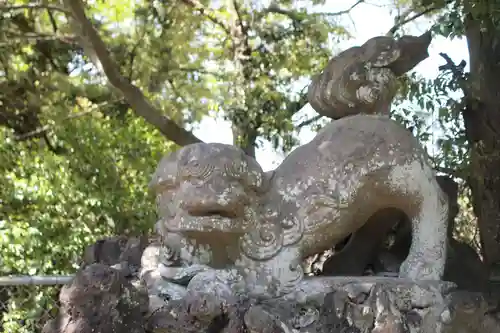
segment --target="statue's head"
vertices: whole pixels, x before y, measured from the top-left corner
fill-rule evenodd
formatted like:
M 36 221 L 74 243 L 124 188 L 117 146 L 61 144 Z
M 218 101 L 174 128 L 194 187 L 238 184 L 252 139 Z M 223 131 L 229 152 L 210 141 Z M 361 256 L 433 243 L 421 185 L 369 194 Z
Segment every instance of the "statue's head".
M 157 207 L 160 218 L 161 229 L 165 229 L 170 232 L 193 233 L 221 232 L 226 233 L 244 233 L 255 222 L 255 208 L 260 196 L 266 189 L 266 179 L 265 174 L 256 160 L 248 156 L 240 149 L 230 145 L 215 143 L 196 143 L 184 147 L 166 156 L 161 160 L 150 184 L 150 188 L 154 191 L 157 197 Z

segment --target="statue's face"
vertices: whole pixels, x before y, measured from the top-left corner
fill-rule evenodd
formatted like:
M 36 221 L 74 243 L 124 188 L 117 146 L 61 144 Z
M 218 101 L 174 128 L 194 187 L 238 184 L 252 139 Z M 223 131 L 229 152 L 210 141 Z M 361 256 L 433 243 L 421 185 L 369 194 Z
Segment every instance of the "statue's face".
M 233 146 L 228 145 L 199 143 L 186 146 L 178 151 L 163 158 L 156 171 L 150 185 L 154 189 L 157 196 L 157 207 L 160 218 L 159 225 L 170 232 L 214 232 L 221 231 L 225 233 L 244 233 L 252 226 L 255 220 L 255 207 L 260 194 L 264 192 L 265 176 L 261 168 L 255 160 L 245 155 L 243 151 Z

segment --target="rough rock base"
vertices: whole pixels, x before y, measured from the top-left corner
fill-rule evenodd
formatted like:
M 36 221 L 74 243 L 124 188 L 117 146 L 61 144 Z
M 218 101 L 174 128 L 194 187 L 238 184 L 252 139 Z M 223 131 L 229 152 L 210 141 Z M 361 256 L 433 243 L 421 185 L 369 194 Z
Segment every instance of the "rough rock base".
M 246 300 L 234 305 L 214 304 L 212 299 L 202 296 L 197 300 L 189 299 L 171 302 L 163 308 L 158 310 L 147 319 L 146 331 L 155 332 L 183 332 L 237 333 L 244 332 L 267 333 L 309 332 L 322 333 L 415 333 L 451 333 L 500 332 L 500 325 L 496 318 L 488 312 L 486 303 L 480 294 L 455 291 L 452 283 L 444 282 L 426 283 L 416 284 L 396 278 L 366 277 L 339 277 L 310 283 L 296 293 L 285 298 L 269 300 L 257 303 Z M 333 290 L 326 293 L 319 292 L 315 294 L 311 288 L 323 289 L 328 283 Z M 301 301 L 300 293 L 305 297 Z
M 416 283 L 398 278 L 368 276 L 364 277 L 316 277 L 305 280 L 293 293 L 281 298 L 258 302 L 240 297 L 229 303 L 214 288 L 186 293 L 181 299 L 172 299 L 166 295 L 146 294 L 144 283 L 132 276 L 132 282 L 127 278 L 124 270 L 101 264 L 92 264 L 81 269 L 70 284 L 63 288 L 60 295 L 61 309 L 58 318 L 47 323 L 43 333 L 92 333 L 126 332 L 183 333 L 191 332 L 220 333 L 286 333 L 290 332 L 343 333 L 500 333 L 497 309 L 488 309 L 487 303 L 481 294 L 456 290 L 453 283 L 440 281 Z

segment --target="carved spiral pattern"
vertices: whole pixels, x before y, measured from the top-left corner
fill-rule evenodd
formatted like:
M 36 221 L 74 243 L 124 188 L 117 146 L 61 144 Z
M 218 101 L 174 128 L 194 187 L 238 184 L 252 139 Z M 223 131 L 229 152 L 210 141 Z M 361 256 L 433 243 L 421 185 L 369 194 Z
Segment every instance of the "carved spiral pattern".
M 355 97 L 349 94 L 350 89 L 346 89 L 346 83 L 357 81 L 361 79 L 357 77 L 350 77 L 352 71 L 349 71 L 349 75 L 346 75 L 346 69 L 350 68 L 356 60 L 359 48 L 351 48 L 341 53 L 330 61 L 324 71 L 320 74 L 314 77 L 308 89 L 308 100 L 313 109 L 322 115 L 333 118 L 338 117 L 337 114 L 343 115 L 346 111 L 344 109 L 350 107 Z M 337 110 L 339 108 L 342 110 Z
M 272 223 L 263 223 L 247 232 L 240 240 L 240 247 L 244 255 L 253 260 L 263 261 L 273 257 L 283 248 L 283 231 L 279 225 Z
M 208 163 L 201 163 L 195 159 L 181 168 L 180 167 L 180 171 L 182 178 L 186 179 L 191 178 L 195 178 L 203 180 L 208 179 L 213 172 L 215 168 L 214 164 Z
M 359 104 L 359 100 L 357 94 L 357 92 L 361 86 L 367 83 L 364 64 L 358 63 L 353 63 L 339 70 L 340 72 L 339 78 L 333 82 L 328 84 L 332 86 L 333 92 L 322 100 L 327 105 L 334 105 L 338 108 L 342 108 L 343 109 L 347 107 L 348 111 L 342 111 L 345 112 L 354 112 L 350 110 Z
M 286 294 L 296 290 L 297 286 L 297 284 L 301 282 L 303 280 L 304 276 L 304 271 L 303 266 L 299 263 L 290 263 L 290 268 L 289 266 L 290 271 L 294 274 L 289 275 L 290 279 L 284 283 L 282 284 L 281 288 L 283 293 Z
M 366 73 L 368 82 L 374 95 L 370 100 L 363 100 L 358 97 L 360 101 L 365 103 L 370 104 L 382 99 L 392 99 L 396 92 L 398 87 L 396 83 L 397 81 L 396 77 L 390 69 L 386 68 L 372 68 Z
M 293 215 L 289 215 L 282 220 L 281 224 L 283 231 L 283 245 L 287 246 L 295 244 L 300 241 L 304 233 L 304 224 L 302 220 Z
M 239 179 L 241 176 L 242 172 L 241 168 L 236 165 L 236 162 L 232 162 L 228 163 L 225 163 L 223 167 L 224 169 L 224 170 L 228 176 Z

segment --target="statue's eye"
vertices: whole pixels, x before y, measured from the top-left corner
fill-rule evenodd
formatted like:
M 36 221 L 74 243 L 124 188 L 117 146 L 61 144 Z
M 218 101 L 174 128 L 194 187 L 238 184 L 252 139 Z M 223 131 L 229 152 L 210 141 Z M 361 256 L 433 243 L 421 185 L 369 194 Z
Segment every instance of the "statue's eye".
M 210 163 L 203 163 L 203 164 L 196 160 L 188 163 L 181 169 L 181 171 L 183 178 L 193 178 L 204 179 L 208 178 L 213 171 L 214 169 L 214 165 Z
M 161 183 L 155 185 L 152 189 L 157 198 L 160 197 L 164 196 L 166 193 L 170 193 L 171 191 L 176 189 L 178 185 L 177 183 L 177 179 L 175 178 L 165 178 L 167 179 L 162 179 Z

